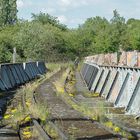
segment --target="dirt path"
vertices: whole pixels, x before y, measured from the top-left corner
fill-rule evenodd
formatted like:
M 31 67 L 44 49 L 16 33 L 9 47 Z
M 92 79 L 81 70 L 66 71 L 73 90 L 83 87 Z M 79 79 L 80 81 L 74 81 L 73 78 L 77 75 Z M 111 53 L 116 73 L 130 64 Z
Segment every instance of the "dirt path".
M 36 92 L 37 92 L 38 97 L 37 98 L 47 106 L 50 112 L 50 118 L 57 118 L 54 123 L 55 123 L 66 136 L 68 136 L 68 139 L 73 140 L 71 139 L 84 140 L 99 140 L 108 139 L 106 140 L 113 139 L 120 139 L 118 138 L 102 128 L 99 127 L 99 126 L 88 120 L 82 119 L 83 117 L 82 115 L 71 107 L 66 104 L 61 98 L 56 95 L 55 90 L 53 83 L 55 80 L 59 79 L 62 74 L 62 71 L 58 73 L 49 80 L 45 81 L 42 85 L 40 85 Z

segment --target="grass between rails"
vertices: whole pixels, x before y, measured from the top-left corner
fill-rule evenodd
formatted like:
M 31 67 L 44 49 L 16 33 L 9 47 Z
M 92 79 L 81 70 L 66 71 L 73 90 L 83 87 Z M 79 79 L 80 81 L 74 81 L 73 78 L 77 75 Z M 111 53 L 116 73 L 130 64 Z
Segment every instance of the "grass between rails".
M 55 71 L 57 69 L 61 67 L 62 68 L 72 67 L 73 63 L 71 62 L 67 62 L 69 63 L 46 63 L 46 67 L 51 71 Z
M 9 106 L 5 115 L 4 118 L 7 122 L 8 120 L 10 125 L 13 128 L 18 129 L 19 124 L 23 124 L 30 121 L 31 120 L 30 115 L 31 115 L 35 118 L 40 119 L 44 128 L 49 135 L 54 139 L 58 139 L 58 134 L 50 125 L 45 123 L 46 118 L 49 117 L 49 110 L 41 103 L 34 104 L 33 100 L 33 93 L 37 87 L 57 71 L 61 64 L 55 64 L 51 63 L 53 64 L 48 64 L 48 67 L 50 71 L 44 76 L 43 75 L 41 79 L 39 79 L 34 82 L 22 87 L 21 89 L 17 91 L 17 95 L 18 105 L 14 106 Z M 114 124 L 110 121 L 106 120 L 106 115 L 105 117 L 106 111 L 104 107 L 104 104 L 100 103 L 97 104 L 98 108 L 95 108 L 89 109 L 88 105 L 80 104 L 75 103 L 73 99 L 76 94 L 77 94 L 74 89 L 75 89 L 75 78 L 74 73 L 72 70 L 70 73 L 70 69 L 67 69 L 63 74 L 61 78 L 55 82 L 54 83 L 54 84 L 56 88 L 57 95 L 62 97 L 62 98 L 66 103 L 70 105 L 76 110 L 83 113 L 84 115 L 89 117 L 104 124 L 107 127 L 113 130 L 114 132 L 119 133 L 125 137 L 130 138 L 128 139 L 133 139 L 132 135 L 127 133 L 128 132 L 124 131 L 118 126 Z M 23 136 L 25 139 L 29 139 L 32 137 L 36 137 L 37 133 L 33 133 L 31 128 L 26 126 L 23 130 Z M 26 103 L 27 109 L 23 109 L 23 105 L 21 100 L 20 97 L 22 94 L 26 94 Z M 67 82 L 67 87 L 68 93 L 65 92 L 65 82 Z M 61 65 L 66 67 L 71 67 L 71 64 L 65 64 Z M 74 131 L 70 132 L 73 133 L 73 132 Z
M 44 106 L 43 103 L 37 102 L 39 103 L 34 103 L 33 96 L 35 89 L 46 80 L 50 78 L 51 76 L 61 69 L 62 66 L 57 64 L 48 64 L 47 68 L 49 69 L 49 70 L 46 75 L 42 76 L 41 77 L 41 78 L 31 83 L 29 83 L 19 89 L 16 94 L 13 101 L 11 101 L 11 103 L 7 108 L 7 110 L 4 116 L 4 122 L 9 125 L 9 127 L 13 128 L 17 130 L 19 129 L 19 125 L 24 125 L 22 124 L 30 123 L 31 121 L 30 114 L 34 118 L 41 120 L 41 123 L 44 124 L 49 115 L 49 111 L 48 111 L 47 107 Z M 22 134 L 24 139 L 29 139 L 32 137 L 36 137 L 36 135 L 34 135 L 38 133 L 33 133 L 31 132 L 32 128 L 27 126 L 27 127 L 24 128 Z M 22 96 L 23 95 L 25 95 L 26 103 L 26 105 L 23 105 Z M 26 106 L 26 108 L 22 107 L 25 106 Z M 16 102 L 16 105 L 12 105 L 15 104 Z
M 74 95 L 75 97 L 76 93 L 74 93 L 75 78 L 73 75 L 73 70 L 71 73 L 67 72 L 70 70 L 65 71 L 62 76 L 58 81 L 54 82 L 54 84 L 56 88 L 57 95 L 61 97 L 67 104 L 71 106 L 76 110 L 79 112 L 81 112 L 83 115 L 93 119 L 95 121 L 99 122 L 111 130 L 115 132 L 114 133 L 122 135 L 122 136 L 127 138 L 131 140 L 136 138 L 133 135 L 119 127 L 120 126 L 115 124 L 110 120 L 106 117 L 107 111 L 105 105 L 101 102 L 99 102 L 95 105 L 98 107 L 93 108 L 89 108 L 88 105 L 76 103 L 74 100 Z M 97 93 L 93 93 L 89 96 L 88 94 L 85 94 L 86 96 L 95 98 L 99 96 L 99 94 Z M 66 80 L 67 82 L 66 86 L 68 86 L 69 87 L 65 87 L 65 84 Z M 68 89 L 66 93 L 65 88 L 67 88 Z M 69 77 L 68 75 L 69 73 Z

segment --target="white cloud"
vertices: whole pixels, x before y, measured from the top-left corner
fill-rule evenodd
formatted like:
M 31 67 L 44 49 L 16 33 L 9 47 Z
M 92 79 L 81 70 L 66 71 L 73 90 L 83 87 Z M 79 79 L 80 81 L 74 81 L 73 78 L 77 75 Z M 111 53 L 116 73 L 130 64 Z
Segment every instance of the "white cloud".
M 108 19 L 112 18 L 114 9 L 117 9 L 121 16 L 123 16 L 127 19 L 131 17 L 138 18 L 140 18 L 140 14 L 139 16 L 140 10 L 140 0 L 128 0 L 128 3 L 127 0 L 17 0 L 17 4 L 19 11 L 19 15 L 24 18 L 30 17 L 30 13 L 38 13 L 41 11 L 45 13 L 48 13 L 53 16 L 58 17 L 58 19 L 61 23 L 66 24 L 69 26 L 75 26 L 75 25 L 83 23 L 84 20 L 89 17 L 98 16 L 106 17 Z M 24 10 L 24 14 L 23 12 Z
M 58 21 L 59 19 L 60 23 L 66 24 L 68 21 L 68 20 L 64 15 L 60 15 L 59 17 L 58 15 Z
M 17 6 L 18 8 L 22 8 L 24 5 L 23 0 L 17 0 Z

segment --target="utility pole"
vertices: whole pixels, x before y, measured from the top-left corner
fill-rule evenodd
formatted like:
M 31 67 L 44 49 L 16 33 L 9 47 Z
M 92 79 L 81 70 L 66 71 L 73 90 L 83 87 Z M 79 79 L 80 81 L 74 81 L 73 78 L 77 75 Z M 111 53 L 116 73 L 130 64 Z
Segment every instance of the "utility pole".
M 16 47 L 14 47 L 13 50 L 13 63 L 16 63 Z

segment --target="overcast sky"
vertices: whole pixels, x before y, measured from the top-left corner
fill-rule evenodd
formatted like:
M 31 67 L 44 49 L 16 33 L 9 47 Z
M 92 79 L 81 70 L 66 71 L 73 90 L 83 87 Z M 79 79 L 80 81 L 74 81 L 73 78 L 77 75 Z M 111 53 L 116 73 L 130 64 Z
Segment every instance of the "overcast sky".
M 92 17 L 98 16 L 105 17 L 108 19 L 110 19 L 113 15 L 112 11 L 115 9 L 119 12 L 122 17 L 123 15 L 126 19 L 131 18 L 135 18 L 140 19 L 140 0 L 17 0 L 17 4 L 19 12 L 18 13 L 18 17 L 20 18 L 29 19 L 30 21 L 31 17 L 31 13 L 39 13 L 40 11 L 42 12 L 49 13 L 50 15 L 58 17 L 61 23 L 65 24 L 70 28 L 74 28 L 83 23 L 87 18 Z

